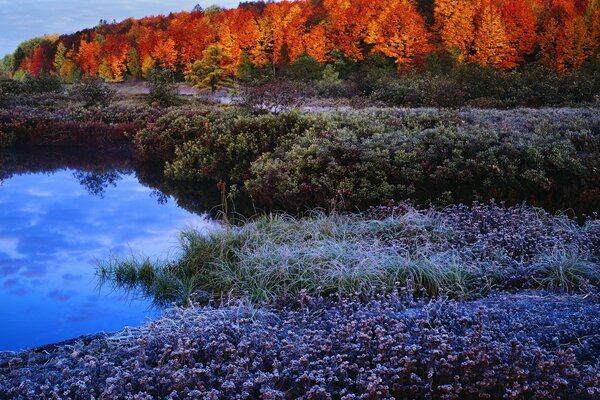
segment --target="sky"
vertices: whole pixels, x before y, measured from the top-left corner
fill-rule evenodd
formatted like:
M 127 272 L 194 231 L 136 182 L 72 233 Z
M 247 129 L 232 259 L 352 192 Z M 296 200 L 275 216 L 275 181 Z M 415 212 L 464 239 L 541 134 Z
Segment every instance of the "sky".
M 118 21 L 131 17 L 138 18 L 151 15 L 166 14 L 173 11 L 192 10 L 196 3 L 205 8 L 211 5 L 217 5 L 225 8 L 236 7 L 240 0 L 127 0 L 123 1 L 113 0 L 90 0 L 86 1 L 76 0 L 0 0 L 0 58 L 7 54 L 12 53 L 21 42 L 28 39 L 46 34 L 57 33 L 63 34 L 75 32 L 82 29 L 96 26 L 101 19 L 110 21 L 114 19 Z

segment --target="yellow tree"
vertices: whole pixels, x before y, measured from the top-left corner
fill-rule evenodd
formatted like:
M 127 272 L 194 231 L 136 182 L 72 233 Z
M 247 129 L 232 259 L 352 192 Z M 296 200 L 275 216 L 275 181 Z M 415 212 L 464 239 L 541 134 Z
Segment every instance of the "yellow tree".
M 458 62 L 462 62 L 466 61 L 471 51 L 475 30 L 474 18 L 477 10 L 476 4 L 471 0 L 435 0 L 434 9 L 435 27 L 440 36 L 442 44 L 446 50 L 450 52 Z
M 218 34 L 217 44 L 222 48 L 224 53 L 228 54 L 233 66 L 239 66 L 242 61 L 242 56 L 244 52 L 254 48 L 258 40 L 258 33 L 256 23 L 256 16 L 252 11 L 240 8 L 235 9 L 226 10 L 218 14 L 214 17 L 215 29 Z
M 131 49 L 131 45 L 128 39 L 123 35 L 106 35 L 102 46 L 103 60 L 99 68 L 99 73 L 102 78 L 108 81 L 115 82 L 119 82 L 123 80 L 125 71 L 127 70 L 127 56 Z
M 479 15 L 473 47 L 474 54 L 469 58 L 474 62 L 482 66 L 488 66 L 500 68 L 512 68 L 516 66 L 514 61 L 516 57 L 516 50 L 512 48 L 502 20 L 502 16 L 500 10 L 493 4 L 491 0 L 481 0 L 480 3 Z
M 260 67 L 264 67 L 270 65 L 274 68 L 275 61 L 274 50 L 275 47 L 274 32 L 273 26 L 269 20 L 265 18 L 260 17 L 255 21 L 257 34 L 255 44 L 249 49 L 248 53 L 249 57 L 253 64 Z
M 193 86 L 202 90 L 209 89 L 213 92 L 220 88 L 227 86 L 231 81 L 233 74 L 233 69 L 229 57 L 219 45 L 210 45 L 203 53 L 203 58 L 193 63 L 190 69 L 185 73 L 186 79 L 193 84 Z
M 305 40 L 306 32 L 307 14 L 305 9 L 300 6 L 301 3 L 294 3 L 287 12 L 283 20 L 282 28 L 284 33 L 284 44 L 287 48 L 289 62 L 294 62 L 299 57 L 306 52 Z

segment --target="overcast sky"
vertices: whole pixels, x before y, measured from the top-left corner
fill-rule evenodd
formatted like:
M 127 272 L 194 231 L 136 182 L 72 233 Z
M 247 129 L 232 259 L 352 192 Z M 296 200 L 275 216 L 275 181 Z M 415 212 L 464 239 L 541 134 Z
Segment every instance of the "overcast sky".
M 199 4 L 205 8 L 214 4 L 224 7 L 235 7 L 241 0 L 90 0 L 86 1 L 76 0 L 0 0 L 0 58 L 6 54 L 12 53 L 20 42 L 38 36 L 51 33 L 71 33 L 79 30 L 97 25 L 100 19 L 111 21 L 115 19 L 119 21 L 131 17 L 137 18 L 150 15 L 167 14 L 172 11 L 192 10 L 195 5 Z

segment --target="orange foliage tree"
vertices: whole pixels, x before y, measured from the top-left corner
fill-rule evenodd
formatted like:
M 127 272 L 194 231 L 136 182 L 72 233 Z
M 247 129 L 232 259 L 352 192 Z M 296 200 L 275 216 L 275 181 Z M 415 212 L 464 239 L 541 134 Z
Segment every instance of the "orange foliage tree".
M 506 32 L 501 13 L 492 0 L 480 0 L 480 6 L 478 10 L 478 15 L 475 34 L 475 38 L 472 49 L 473 53 L 470 58 L 474 62 L 482 66 L 488 66 L 500 68 L 510 68 L 515 67 L 516 51 L 511 45 L 509 38 Z
M 537 25 L 536 6 L 535 1 L 525 0 L 506 0 L 501 3 L 502 20 L 503 20 L 506 35 L 513 51 L 511 54 L 512 58 L 507 61 L 513 65 L 518 65 L 524 62 L 524 57 L 533 53 L 537 42 Z
M 97 75 L 100 63 L 101 63 L 102 50 L 101 45 L 98 41 L 94 41 L 88 42 L 82 38 L 80 42 L 75 61 L 84 74 L 89 76 L 93 76 Z
M 128 54 L 132 48 L 129 41 L 124 35 L 106 35 L 101 46 L 102 56 L 102 63 L 100 64 L 99 71 L 100 75 L 106 80 L 115 82 L 122 81 L 127 67 L 126 63 Z
M 369 26 L 367 35 L 366 42 L 374 45 L 372 52 L 380 52 L 389 57 L 394 58 L 398 69 L 403 69 L 414 64 L 416 55 L 424 54 L 429 50 L 428 35 L 424 20 L 417 11 L 414 5 L 408 0 L 392 0 L 387 2 L 375 19 L 372 20 Z
M 544 30 L 540 36 L 540 43 L 542 62 L 547 68 L 562 72 L 572 68 L 580 67 L 593 54 L 594 48 L 592 27 L 587 21 L 576 0 L 551 0 L 551 5 L 547 11 L 543 22 Z
M 176 47 L 175 41 L 171 38 L 165 35 L 159 40 L 158 40 L 153 49 L 151 54 L 152 58 L 158 62 L 160 66 L 164 68 L 168 68 L 172 70 L 176 70 L 176 65 L 178 58 L 178 53 Z

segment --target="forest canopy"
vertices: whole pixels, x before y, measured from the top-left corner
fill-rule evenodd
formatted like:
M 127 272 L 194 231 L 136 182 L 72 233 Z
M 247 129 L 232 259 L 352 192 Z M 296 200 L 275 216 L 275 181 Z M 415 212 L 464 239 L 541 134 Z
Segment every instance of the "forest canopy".
M 0 61 L 0 76 L 17 79 L 25 76 L 58 75 L 67 83 L 85 76 L 98 76 L 113 82 L 144 77 L 155 67 L 168 68 L 182 76 L 192 70 L 195 63 L 202 60 L 208 49 L 218 46 L 224 56 L 219 58 L 222 69 L 237 77 L 249 67 L 272 73 L 308 56 L 322 65 L 343 62 L 359 63 L 372 55 L 384 56 L 394 61 L 398 72 L 422 70 L 431 58 L 448 60 L 455 65 L 470 64 L 507 70 L 519 68 L 528 63 L 538 62 L 551 71 L 566 72 L 600 60 L 600 0 L 299 0 L 274 2 L 244 2 L 234 9 L 209 8 L 205 10 L 197 7 L 193 10 L 110 23 L 103 21 L 96 27 L 67 35 L 50 35 L 25 41 L 11 54 Z

